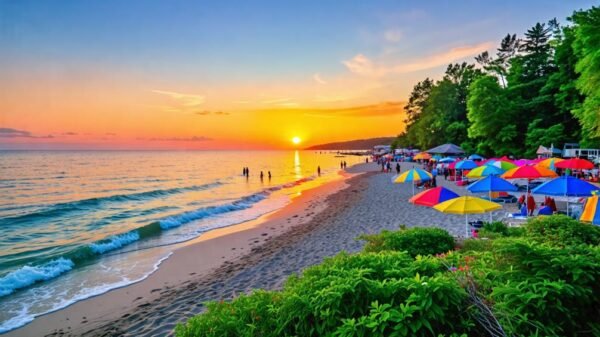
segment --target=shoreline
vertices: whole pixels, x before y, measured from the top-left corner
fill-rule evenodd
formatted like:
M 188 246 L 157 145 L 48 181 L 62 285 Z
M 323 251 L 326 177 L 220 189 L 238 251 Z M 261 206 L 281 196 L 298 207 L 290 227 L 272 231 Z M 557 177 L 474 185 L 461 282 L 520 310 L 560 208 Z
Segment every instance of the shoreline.
M 209 231 L 196 238 L 181 244 L 159 266 L 157 270 L 144 279 L 74 303 L 66 307 L 37 317 L 31 322 L 19 328 L 6 332 L 2 336 L 37 336 L 102 335 L 98 332 L 106 330 L 105 325 L 112 325 L 114 321 L 132 316 L 131 312 L 136 312 L 138 308 L 146 308 L 170 292 L 183 289 L 191 284 L 197 284 L 201 279 L 212 276 L 213 272 L 245 257 L 254 254 L 257 248 L 300 225 L 309 221 L 317 214 L 323 211 L 326 205 L 323 201 L 329 196 L 350 187 L 347 182 L 364 172 L 348 173 L 340 170 L 341 178 L 326 183 L 303 191 L 301 195 L 292 198 L 290 203 L 279 209 L 263 215 L 256 219 L 230 226 Z M 104 331 L 104 335 L 114 335 L 114 331 L 110 332 Z M 354 171 L 351 166 L 347 171 Z M 169 322 L 174 326 L 175 320 Z

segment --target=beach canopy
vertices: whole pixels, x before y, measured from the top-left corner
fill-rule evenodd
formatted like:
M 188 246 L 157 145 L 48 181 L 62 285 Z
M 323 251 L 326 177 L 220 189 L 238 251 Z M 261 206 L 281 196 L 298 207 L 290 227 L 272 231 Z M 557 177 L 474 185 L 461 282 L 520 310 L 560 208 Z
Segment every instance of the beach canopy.
M 432 157 L 429 153 L 425 152 L 421 152 L 417 154 L 412 158 L 415 160 L 428 160 L 432 158 Z
M 583 211 L 580 218 L 580 221 L 589 222 L 596 225 L 600 225 L 600 204 L 599 206 L 600 198 L 598 195 L 594 195 L 594 196 L 587 198 L 584 205 Z
M 565 160 L 555 164 L 556 169 L 557 168 L 566 169 L 593 169 L 595 165 L 591 162 L 587 160 L 578 158 L 570 158 L 572 159 Z
M 478 167 L 471 170 L 466 176 L 470 178 L 479 178 L 491 175 L 500 175 L 506 171 L 503 170 L 495 166 L 490 166 L 485 165 Z
M 600 190 L 600 188 L 583 180 L 570 176 L 562 176 L 549 181 L 548 181 L 533 189 L 531 193 L 538 194 L 560 196 L 591 196 L 592 192 Z
M 490 175 L 469 185 L 467 188 L 470 192 L 475 193 L 504 192 L 513 191 L 517 191 L 518 188 L 506 180 L 496 176 Z
M 564 159 L 558 158 L 549 158 L 545 159 L 536 164 L 536 166 L 542 167 L 550 169 L 555 170 L 555 165 L 560 162 L 564 161 Z
M 485 163 L 484 165 L 490 166 L 494 166 L 506 171 L 514 168 L 518 166 L 516 165 L 510 161 L 508 161 L 497 159 L 499 160 L 491 160 Z
M 465 214 L 465 232 L 467 238 L 469 236 L 468 214 L 478 214 L 493 211 L 501 208 L 501 205 L 496 203 L 472 196 L 464 196 L 452 199 L 451 199 L 434 206 L 433 208 L 443 213 L 458 214 Z
M 427 206 L 431 207 L 447 200 L 459 197 L 459 195 L 451 190 L 444 187 L 435 187 L 437 188 L 428 189 L 412 197 L 409 201 L 410 202 L 417 205 Z
M 426 152 L 430 153 L 448 155 L 458 155 L 466 153 L 463 149 L 458 146 L 454 144 L 449 143 L 447 144 L 441 145 L 428 150 Z
M 428 172 L 422 169 L 418 168 L 415 168 L 410 170 L 406 171 L 398 176 L 394 181 L 396 183 L 401 183 L 419 181 L 424 181 L 432 179 L 432 175 Z
M 529 179 L 546 178 L 550 178 L 557 177 L 557 174 L 553 171 L 546 168 L 535 166 L 520 166 L 522 167 L 517 167 L 509 170 L 502 175 L 502 178 L 509 179 Z
M 456 163 L 455 167 L 456 169 L 467 170 L 473 169 L 478 167 L 477 163 L 476 163 L 472 160 L 463 160 Z
M 441 163 L 451 163 L 455 161 L 455 159 L 450 157 L 445 157 L 441 159 L 438 161 Z
M 477 154 L 473 154 L 471 155 L 466 159 L 473 160 L 484 160 L 484 157 L 481 156 Z

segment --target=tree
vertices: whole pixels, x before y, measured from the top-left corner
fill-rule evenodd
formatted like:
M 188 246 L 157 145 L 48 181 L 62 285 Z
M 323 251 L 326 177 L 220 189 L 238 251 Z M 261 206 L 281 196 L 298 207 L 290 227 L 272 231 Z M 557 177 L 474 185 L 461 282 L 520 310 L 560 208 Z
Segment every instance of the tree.
M 561 124 L 556 124 L 549 127 L 541 127 L 543 121 L 539 119 L 535 119 L 529 126 L 527 132 L 527 137 L 525 143 L 527 151 L 524 153 L 528 157 L 534 157 L 537 147 L 542 144 L 558 144 L 563 143 L 565 139 L 564 126 Z
M 600 145 L 600 49 L 600 7 L 592 7 L 590 10 L 577 12 L 572 16 L 572 21 L 576 24 L 573 31 L 574 35 L 573 49 L 578 58 L 575 68 L 576 72 L 580 75 L 576 82 L 576 86 L 579 91 L 585 98 L 581 106 L 572 111 L 581 124 L 582 130 L 582 143 L 589 146 L 596 145 Z
M 467 105 L 467 117 L 470 124 L 468 131 L 469 138 L 476 140 L 478 144 L 477 148 L 477 152 L 486 155 L 495 155 L 514 154 L 520 146 L 517 132 L 517 128 L 515 124 L 514 108 L 509 100 L 505 89 L 501 88 L 496 78 L 491 76 L 483 76 L 474 81 L 469 88 L 469 95 Z

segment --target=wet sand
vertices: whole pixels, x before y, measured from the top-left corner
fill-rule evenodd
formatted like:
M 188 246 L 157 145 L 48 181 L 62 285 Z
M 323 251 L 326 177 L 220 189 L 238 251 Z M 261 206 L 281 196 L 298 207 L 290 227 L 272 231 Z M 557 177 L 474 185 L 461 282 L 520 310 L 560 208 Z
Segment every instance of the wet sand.
M 306 192 L 284 208 L 254 221 L 209 232 L 179 249 L 160 266 L 159 270 L 143 281 L 72 305 L 62 310 L 39 317 L 24 327 L 10 332 L 5 336 L 169 336 L 176 324 L 202 311 L 204 301 L 228 299 L 257 288 L 279 289 L 287 277 L 342 251 L 358 252 L 364 243 L 355 239 L 358 235 L 396 229 L 401 225 L 441 227 L 458 237 L 464 234 L 464 217 L 440 213 L 430 208 L 415 206 L 406 202 L 412 195 L 411 184 L 392 184 L 393 174 L 380 172 L 376 164 L 357 165 L 348 169 L 348 179 L 327 184 Z M 464 195 L 465 189 L 443 181 L 443 176 L 438 183 Z M 473 215 L 470 219 L 489 219 L 486 215 Z M 403 164 L 403 171 L 412 165 Z M 507 209 L 496 213 L 504 215 Z

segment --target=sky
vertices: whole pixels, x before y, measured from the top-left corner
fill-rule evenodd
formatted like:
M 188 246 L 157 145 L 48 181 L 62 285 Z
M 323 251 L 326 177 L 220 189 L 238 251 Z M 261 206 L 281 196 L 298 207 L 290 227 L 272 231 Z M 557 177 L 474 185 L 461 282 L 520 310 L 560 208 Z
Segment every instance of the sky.
M 474 56 L 486 50 L 493 52 L 506 33 L 523 34 L 527 28 L 555 17 L 563 24 L 574 10 L 590 8 L 596 1 L 561 0 L 519 1 L 228 1 L 44 0 L 0 0 L 0 149 L 285 149 L 337 141 L 397 135 L 405 128 L 402 108 L 415 84 L 426 77 L 440 79 L 449 62 L 473 61 Z M 292 137 L 303 139 L 300 145 L 291 144 Z

